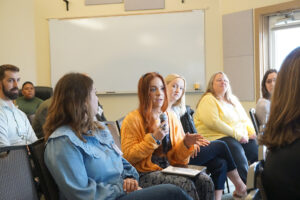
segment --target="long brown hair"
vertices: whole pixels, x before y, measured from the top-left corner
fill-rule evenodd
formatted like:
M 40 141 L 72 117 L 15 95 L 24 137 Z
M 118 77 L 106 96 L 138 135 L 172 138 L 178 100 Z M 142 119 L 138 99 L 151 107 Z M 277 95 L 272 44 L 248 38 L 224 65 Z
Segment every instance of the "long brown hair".
M 265 145 L 271 150 L 285 146 L 291 143 L 300 137 L 300 77 L 300 47 L 298 47 L 289 54 L 285 59 L 278 74 L 273 94 L 271 98 L 271 106 L 269 119 L 266 128 L 264 135 L 260 139 L 261 144 Z
M 52 102 L 49 107 L 47 116 L 45 124 L 43 128 L 45 135 L 45 140 L 47 141 L 49 137 L 55 130 L 61 126 L 66 125 L 70 126 L 75 133 L 77 137 L 84 141 L 86 140 L 81 136 L 90 130 L 94 132 L 97 128 L 101 129 L 104 128 L 99 124 L 94 121 L 94 116 L 92 116 L 91 107 L 89 103 L 90 97 L 90 93 L 92 89 L 93 85 L 93 80 L 87 76 L 83 74 L 77 73 L 70 73 L 65 75 L 60 79 L 56 85 L 52 99 Z
M 159 74 L 155 72 L 151 72 L 143 75 L 140 79 L 138 85 L 139 108 L 139 111 L 144 121 L 146 132 L 151 132 L 154 130 L 155 120 L 153 116 L 152 109 L 153 108 L 152 101 L 150 98 L 150 82 L 156 77 L 160 78 L 164 86 L 164 102 L 161 108 L 162 113 L 163 112 L 167 110 L 168 105 L 168 101 L 166 89 L 166 85 L 162 76 Z
M 211 77 L 207 85 L 207 88 L 205 92 L 202 96 L 198 102 L 196 107 L 198 107 L 199 104 L 203 97 L 209 93 L 211 93 L 214 97 L 218 99 L 218 98 L 213 88 L 213 83 L 215 78 L 218 74 L 222 74 L 224 77 L 228 82 L 227 87 L 227 91 L 225 93 L 224 97 L 226 101 L 234 106 L 234 103 L 232 99 L 232 92 L 229 80 L 227 76 L 224 72 L 215 72 Z
M 277 73 L 277 70 L 275 69 L 270 69 L 268 70 L 267 70 L 263 78 L 261 85 L 261 89 L 263 98 L 268 99 L 272 98 L 271 97 L 271 95 L 267 89 L 266 84 L 267 79 L 269 74 L 274 73 L 278 74 Z

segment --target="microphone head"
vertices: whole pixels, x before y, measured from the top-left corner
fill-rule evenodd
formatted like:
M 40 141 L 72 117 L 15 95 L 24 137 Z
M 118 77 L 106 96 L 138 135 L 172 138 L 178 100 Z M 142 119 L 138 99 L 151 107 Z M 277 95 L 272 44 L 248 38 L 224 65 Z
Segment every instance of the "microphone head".
M 160 119 L 161 123 L 167 120 L 167 116 L 166 113 L 161 113 L 160 115 Z

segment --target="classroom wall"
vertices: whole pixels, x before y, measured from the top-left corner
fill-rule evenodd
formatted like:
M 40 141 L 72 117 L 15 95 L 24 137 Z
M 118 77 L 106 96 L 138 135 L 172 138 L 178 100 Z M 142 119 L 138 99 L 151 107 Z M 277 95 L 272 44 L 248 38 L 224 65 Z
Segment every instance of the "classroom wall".
M 272 5 L 287 2 L 291 0 L 220 0 L 221 4 L 222 14 L 226 14 L 250 9 L 254 8 L 258 8 Z
M 21 74 L 23 78 L 27 78 L 29 74 L 30 80 L 36 81 L 38 85 L 50 86 L 50 77 L 49 36 L 48 23 L 47 19 L 52 18 L 62 18 L 93 17 L 100 16 L 123 15 L 140 13 L 167 12 L 197 9 L 205 9 L 205 35 L 206 49 L 205 47 L 206 58 L 205 62 L 206 66 L 206 82 L 212 74 L 217 71 L 223 70 L 222 39 L 222 15 L 229 13 L 285 2 L 288 0 L 191 0 L 185 0 L 184 5 L 180 1 L 166 0 L 165 9 L 161 10 L 155 10 L 127 12 L 124 11 L 124 4 L 112 4 L 88 6 L 84 6 L 84 0 L 70 1 L 70 11 L 66 11 L 65 4 L 62 0 L 43 1 L 39 0 L 29 0 L 25 1 L 19 0 L 1 0 L 0 11 L 5 12 L 6 16 L 0 15 L 0 25 L 4 24 L 10 29 L 10 33 L 19 33 L 19 35 L 25 35 L 25 37 L 15 39 L 14 34 L 6 35 L 8 39 L 4 46 L 14 53 L 22 62 L 13 62 L 22 66 L 22 71 L 28 74 Z M 106 95 L 99 98 L 104 107 L 108 120 L 114 120 L 119 118 L 131 110 L 136 108 L 138 103 L 136 95 Z M 187 103 L 194 108 L 200 97 L 200 94 L 187 94 Z M 5 56 L 3 61 L 4 50 L 1 47 L 0 56 L 2 64 L 5 61 L 10 62 L 9 56 Z M 246 110 L 255 105 L 255 102 L 242 102 Z M 12 27 L 8 23 L 7 19 L 10 19 L 9 23 L 18 22 L 16 26 Z M 9 9 L 2 7 L 7 4 L 9 5 Z M 14 44 L 22 44 L 21 47 Z M 34 23 L 31 22 L 33 17 Z M 32 59 L 36 61 L 29 61 Z
M 222 51 L 221 18 L 221 13 L 219 5 L 219 0 L 186 0 L 183 5 L 181 1 L 167 0 L 165 4 L 166 9 L 160 10 L 125 12 L 124 9 L 124 4 L 96 5 L 97 6 L 85 6 L 83 0 L 74 1 L 70 1 L 70 11 L 66 12 L 64 1 L 45 1 L 35 0 L 35 27 L 36 37 L 37 71 L 38 75 L 37 77 L 39 85 L 50 85 L 50 66 L 49 49 L 48 18 L 64 18 L 105 16 L 118 15 L 125 15 L 137 13 L 141 13 L 166 12 L 197 9 L 205 9 L 205 35 L 206 49 L 205 47 L 206 58 L 205 62 L 206 66 L 206 77 L 210 77 L 214 72 L 222 70 Z M 115 120 L 125 115 L 130 111 L 138 107 L 137 95 L 131 94 L 132 95 L 125 94 L 127 95 L 100 95 L 100 103 L 103 104 L 105 113 L 109 120 Z M 187 95 L 187 103 L 195 107 L 196 104 L 201 95 L 198 94 Z
M 20 68 L 21 81 L 20 86 L 24 81 L 31 80 L 34 84 L 36 81 L 36 58 L 35 43 L 34 4 L 33 0 L 0 0 L 0 65 L 5 64 L 14 64 Z
M 34 0 L 35 10 L 35 21 L 36 49 L 37 81 L 39 85 L 50 85 L 50 68 L 48 23 L 46 19 L 53 18 L 58 18 L 91 17 L 99 16 L 122 15 L 141 13 L 166 12 L 197 9 L 205 9 L 205 35 L 206 49 L 205 47 L 206 58 L 205 62 L 206 66 L 206 82 L 214 72 L 223 70 L 222 39 L 222 15 L 229 13 L 285 2 L 287 2 L 287 0 L 206 0 L 186 0 L 183 5 L 180 1 L 166 0 L 165 9 L 161 10 L 139 11 L 124 12 L 124 4 L 117 4 L 89 6 L 84 6 L 84 0 L 70 1 L 70 11 L 66 11 L 64 2 L 59 0 L 53 1 L 46 1 Z M 99 96 L 101 104 L 103 104 L 106 115 L 109 120 L 115 120 L 121 117 L 138 106 L 138 102 L 137 95 L 127 95 L 103 95 Z M 187 94 L 187 104 L 191 105 L 194 109 L 201 95 L 199 94 Z M 246 110 L 256 105 L 255 102 L 242 102 Z

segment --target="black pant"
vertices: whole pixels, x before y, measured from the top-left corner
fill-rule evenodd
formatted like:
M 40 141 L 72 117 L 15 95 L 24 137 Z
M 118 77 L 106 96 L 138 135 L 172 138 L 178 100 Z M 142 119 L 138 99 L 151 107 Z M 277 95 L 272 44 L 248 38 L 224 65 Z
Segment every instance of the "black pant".
M 217 140 L 219 140 L 224 141 L 228 146 L 230 150 L 234 160 L 237 167 L 237 170 L 240 176 L 244 183 L 246 183 L 248 170 L 248 161 L 250 165 L 251 164 L 256 161 L 258 160 L 258 145 L 256 140 L 250 139 L 248 143 L 244 144 L 242 144 L 238 141 L 235 139 L 231 137 L 224 137 Z
M 227 176 L 227 172 L 234 170 L 236 167 L 232 156 L 226 142 L 216 140 L 211 142 L 208 146 L 202 147 L 201 146 L 200 151 L 195 158 L 191 158 L 189 164 L 196 165 L 202 165 L 206 166 L 211 175 L 216 190 L 223 190 L 224 188 L 224 184 L 226 180 Z

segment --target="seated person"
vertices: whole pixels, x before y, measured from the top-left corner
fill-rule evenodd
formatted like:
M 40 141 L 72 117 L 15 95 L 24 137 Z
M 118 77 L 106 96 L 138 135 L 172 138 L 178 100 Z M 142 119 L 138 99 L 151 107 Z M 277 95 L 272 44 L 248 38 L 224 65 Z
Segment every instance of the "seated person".
M 52 97 L 50 97 L 50 98 L 46 100 L 42 103 L 41 103 L 39 107 L 36 111 L 35 116 L 32 123 L 32 128 L 33 128 L 35 132 L 37 137 L 40 138 L 44 137 L 43 128 L 42 128 L 45 122 L 47 115 L 48 111 L 48 107 L 49 107 L 52 101 Z
M 16 104 L 20 110 L 22 110 L 27 116 L 35 114 L 36 111 L 40 105 L 40 104 L 44 101 L 37 97 L 35 97 L 35 89 L 33 83 L 29 81 L 25 82 L 24 82 L 22 86 L 22 94 L 23 96 L 17 98 L 16 100 Z
M 269 151 L 268 152 L 262 174 L 262 180 L 264 188 L 268 198 L 272 200 L 286 199 L 293 200 L 300 199 L 300 172 L 299 174 L 300 159 L 299 155 L 300 149 L 300 81 L 300 47 L 298 47 L 289 54 L 285 59 L 278 74 L 272 100 L 269 119 L 266 125 L 266 129 L 260 139 L 261 144 L 266 145 Z
M 13 104 L 13 100 L 17 98 L 19 93 L 18 88 L 18 84 L 20 79 L 19 72 L 19 68 L 13 65 L 0 65 L 0 83 L 1 81 L 0 88 L 0 147 L 6 146 L 23 145 L 30 144 L 37 140 L 37 138 L 34 132 L 26 115 L 21 111 Z
M 233 192 L 234 196 L 246 196 L 246 186 L 241 179 L 238 173 L 230 151 L 226 143 L 222 141 L 217 140 L 210 142 L 204 139 L 203 138 L 199 148 L 195 152 L 195 153 L 190 160 L 190 164 L 195 165 L 202 165 L 206 166 L 211 175 L 215 188 L 215 200 L 221 200 L 222 194 L 223 194 L 224 186 L 227 176 L 228 176 L 235 186 L 237 191 Z M 185 88 L 186 82 L 184 78 L 176 74 L 171 74 L 165 77 L 165 81 L 167 85 L 168 101 L 168 110 L 174 112 L 178 118 L 185 122 L 188 127 L 194 127 L 194 123 L 192 118 L 190 115 L 186 115 L 185 94 Z M 187 134 L 192 133 L 197 134 L 197 131 L 193 132 L 186 132 Z M 188 118 L 185 119 L 184 120 L 183 116 Z
M 138 85 L 139 108 L 133 111 L 126 116 L 122 124 L 121 131 L 121 144 L 124 157 L 137 169 L 140 174 L 140 185 L 143 187 L 165 183 L 169 183 L 174 184 L 182 188 L 194 199 L 203 199 L 201 200 L 213 199 L 214 195 L 214 189 L 212 180 L 207 174 L 201 173 L 192 179 L 185 176 L 165 174 L 160 171 L 170 165 L 177 166 L 187 165 L 190 157 L 194 152 L 194 145 L 200 142 L 201 136 L 196 134 L 185 134 L 178 119 L 173 112 L 166 111 L 168 106 L 167 94 L 165 84 L 162 76 L 154 72 L 144 74 L 140 79 Z M 162 120 L 160 116 L 164 113 L 168 119 Z
M 46 146 L 44 157 L 46 165 L 58 186 L 60 194 L 60 199 L 81 200 L 116 200 L 128 200 L 132 199 L 141 200 L 151 200 L 155 199 L 162 200 L 191 200 L 191 198 L 181 189 L 172 185 L 160 185 L 143 189 L 139 187 L 138 180 L 139 177 L 137 171 L 122 157 L 122 153 L 115 144 L 111 135 L 107 127 L 103 123 L 93 120 L 98 111 L 98 98 L 93 84 L 93 80 L 87 76 L 77 73 L 71 73 L 62 77 L 56 85 L 44 127 Z
M 213 75 L 209 81 L 206 92 L 202 96 L 199 102 L 194 116 L 194 120 L 197 131 L 203 135 L 207 139 L 211 141 L 220 140 L 225 142 L 228 146 L 230 150 L 237 167 L 237 169 L 242 180 L 246 183 L 248 169 L 248 165 L 258 160 L 258 147 L 256 139 L 256 134 L 253 125 L 239 101 L 231 92 L 231 88 L 227 76 L 222 72 L 218 72 Z
M 277 72 L 276 69 L 269 69 L 265 74 L 263 78 L 261 87 L 262 95 L 263 97 L 259 99 L 256 105 L 256 116 L 258 120 L 259 124 L 259 131 L 262 132 L 264 127 L 267 122 L 270 111 L 270 102 L 273 91 L 275 84 L 277 76 Z

